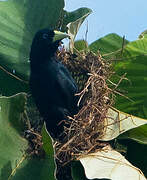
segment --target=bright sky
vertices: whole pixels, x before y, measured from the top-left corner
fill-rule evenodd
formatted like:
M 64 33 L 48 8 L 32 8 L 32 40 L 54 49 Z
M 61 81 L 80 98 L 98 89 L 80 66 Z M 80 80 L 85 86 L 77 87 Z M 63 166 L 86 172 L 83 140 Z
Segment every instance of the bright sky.
M 87 26 L 87 21 L 88 23 L 88 42 L 90 43 L 110 33 L 116 33 L 121 36 L 125 35 L 128 40 L 132 41 L 137 39 L 139 34 L 145 30 L 147 30 L 147 0 L 65 0 L 65 9 L 68 11 L 72 11 L 81 7 L 87 7 L 91 9 L 92 9 L 93 13 L 88 17 L 86 21 L 82 26 L 77 36 L 77 39 L 85 39 L 85 33 Z

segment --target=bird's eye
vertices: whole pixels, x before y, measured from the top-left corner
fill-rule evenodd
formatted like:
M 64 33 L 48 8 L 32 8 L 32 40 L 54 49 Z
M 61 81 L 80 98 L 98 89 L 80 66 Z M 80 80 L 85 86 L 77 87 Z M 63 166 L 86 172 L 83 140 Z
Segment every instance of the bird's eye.
M 48 39 L 49 35 L 48 37 L 48 34 L 44 33 L 46 34 L 43 34 L 42 38 L 43 36 L 43 39 Z

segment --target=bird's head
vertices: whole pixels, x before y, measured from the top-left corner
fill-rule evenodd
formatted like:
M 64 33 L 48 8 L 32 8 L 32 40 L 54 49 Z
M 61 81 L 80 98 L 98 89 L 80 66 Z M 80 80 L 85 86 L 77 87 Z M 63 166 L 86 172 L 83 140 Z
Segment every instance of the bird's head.
M 36 59 L 36 62 L 39 57 L 42 61 L 51 57 L 54 56 L 54 55 L 58 48 L 59 44 L 60 43 L 62 39 L 69 37 L 67 34 L 59 31 L 52 30 L 46 29 L 45 29 L 38 31 L 35 35 L 31 46 L 30 59 L 31 61 L 35 59 Z

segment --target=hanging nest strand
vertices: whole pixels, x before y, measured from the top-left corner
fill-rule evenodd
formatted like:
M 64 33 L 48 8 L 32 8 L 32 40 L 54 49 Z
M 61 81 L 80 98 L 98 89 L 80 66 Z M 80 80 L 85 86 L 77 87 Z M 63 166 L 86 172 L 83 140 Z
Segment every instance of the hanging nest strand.
M 70 120 L 66 122 L 68 126 L 65 126 L 65 130 L 66 138 L 61 142 L 55 145 L 56 149 L 56 153 L 57 159 L 62 162 L 66 163 L 72 160 L 81 155 L 90 153 L 102 148 L 107 144 L 98 140 L 102 137 L 105 131 L 104 121 L 107 115 L 107 111 L 109 107 L 113 102 L 113 94 L 111 90 L 107 85 L 107 81 L 110 77 L 112 75 L 111 64 L 108 60 L 104 60 L 99 53 L 96 55 L 91 52 L 85 53 L 81 53 L 77 56 L 72 55 L 68 52 L 62 52 L 58 53 L 58 56 L 67 67 L 72 74 L 80 88 L 80 92 L 76 95 L 80 96 L 78 104 L 83 106 L 82 107 L 79 112 L 73 118 L 69 117 Z

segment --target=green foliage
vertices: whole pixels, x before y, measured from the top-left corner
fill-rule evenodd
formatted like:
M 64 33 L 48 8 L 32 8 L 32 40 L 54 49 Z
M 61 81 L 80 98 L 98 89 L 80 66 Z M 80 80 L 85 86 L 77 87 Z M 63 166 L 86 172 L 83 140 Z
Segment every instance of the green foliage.
M 44 127 L 42 131 L 43 141 L 44 145 L 43 146 L 46 152 L 46 154 L 41 157 L 30 156 L 26 151 L 29 147 L 28 142 L 25 138 L 22 137 L 24 130 L 24 123 L 21 118 L 25 110 L 26 98 L 26 94 L 21 93 L 14 96 L 9 97 L 5 97 L 1 96 L 0 99 L 0 155 L 0 179 L 3 180 L 9 179 L 16 180 L 27 180 L 25 179 L 32 180 L 32 179 L 39 180 L 55 180 L 54 175 L 55 168 L 54 157 L 54 153 L 50 137 L 47 133 Z
M 40 0 L 32 1 L 34 0 L 20 0 L 22 1 L 14 0 L 9 0 L 5 2 L 0 2 L 0 27 L 1 25 L 0 32 L 0 65 L 4 68 L 9 72 L 19 77 L 24 80 L 29 80 L 29 54 L 31 42 L 35 32 L 42 28 L 50 27 L 51 28 L 56 28 L 59 22 L 60 14 L 64 6 L 64 0 L 60 0 L 56 1 L 56 6 L 54 0 L 42 0 L 40 4 Z M 8 77 L 9 81 L 13 84 L 11 94 L 22 91 L 23 86 L 26 91 L 28 87 L 26 84 L 19 82 L 14 81 L 16 80 L 10 81 L 13 79 Z M 3 88 L 1 89 L 1 93 L 9 95 L 10 94 L 9 90 L 5 89 L 4 79 L 8 74 L 1 72 L 0 74 L 2 78 L 0 79 L 0 83 Z M 17 87 L 19 83 L 20 88 Z
M 5 180 L 9 177 L 14 175 L 13 170 L 15 173 L 16 166 L 23 160 L 25 153 L 26 148 L 27 150 L 28 145 L 27 140 L 26 140 L 22 137 L 21 136 L 24 129 L 24 124 L 21 118 L 22 113 L 23 113 L 26 101 L 26 94 L 22 93 L 21 93 L 11 97 L 5 97 L 1 96 L 0 99 L 0 150 L 0 178 L 1 180 Z
M 126 143 L 128 151 L 127 149 L 127 151 L 126 158 L 129 159 L 130 162 L 135 166 L 141 169 L 146 177 L 147 177 L 147 158 L 146 154 L 147 150 L 147 145 L 141 144 L 136 143 L 138 142 L 132 141 L 127 141 Z M 141 135 L 143 132 L 140 131 Z
M 126 133 L 123 134 L 119 136 L 119 139 L 131 139 L 135 141 L 136 141 L 141 144 L 146 144 L 147 146 L 147 125 L 144 125 L 139 127 L 126 132 Z
M 88 49 L 88 43 L 84 40 L 77 40 L 76 42 L 75 40 L 74 47 L 75 49 L 79 51 L 85 50 Z
M 84 169 L 80 162 L 78 161 L 73 161 L 72 164 L 72 176 L 73 180 L 85 180 L 86 177 L 85 176 Z
M 50 168 L 50 164 L 49 160 L 46 156 L 44 157 L 26 157 L 25 159 L 21 159 L 23 160 L 20 165 L 19 163 L 18 166 L 16 170 L 16 172 L 12 178 L 11 176 L 11 180 L 31 180 L 35 179 L 36 180 L 53 180 L 55 179 L 50 179 L 48 178 L 51 170 Z
M 116 52 L 116 51 L 121 49 L 122 47 L 123 42 L 123 38 L 116 34 L 112 33 L 113 34 L 109 34 L 97 40 L 89 45 L 90 50 L 91 50 L 96 53 L 97 53 L 98 49 L 102 55 L 110 53 L 112 53 Z M 124 40 L 124 45 L 125 45 L 130 42 L 126 40 Z
M 50 166 L 49 164 L 49 166 L 50 172 L 49 170 L 48 179 L 51 180 L 56 180 L 55 176 L 56 166 L 55 160 L 54 157 L 55 152 L 54 151 L 52 139 L 48 132 L 47 132 L 45 124 L 44 125 L 42 129 L 42 133 L 43 149 L 45 150 L 47 158 L 48 158 Z
M 33 1 L 27 0 L 20 0 L 22 1 L 14 0 L 9 0 L 5 2 L 0 2 L 0 27 L 1 25 L 0 34 L 0 52 L 1 66 L 5 67 L 11 74 L 14 69 L 15 71 L 15 75 L 19 76 L 25 80 L 28 80 L 29 76 L 29 54 L 31 42 L 34 35 L 37 30 L 48 27 L 52 28 L 56 28 L 59 20 L 61 11 L 64 6 L 64 1 L 60 0 L 56 1 L 56 7 L 54 0 L 42 0 L 40 4 L 40 0 Z
M 121 57 L 122 60 L 117 62 L 115 66 L 115 70 L 117 74 L 122 75 L 125 73 L 127 73 L 126 77 L 130 80 L 128 81 L 124 81 L 120 84 L 119 88 L 122 89 L 126 92 L 127 92 L 125 95 L 131 99 L 132 101 L 129 100 L 121 96 L 118 96 L 116 100 L 116 106 L 117 108 L 126 112 L 140 117 L 145 118 L 147 117 L 147 85 L 146 87 L 147 81 L 147 54 L 146 56 L 147 48 L 147 40 L 146 38 L 135 41 L 131 42 L 124 48 L 124 49 L 123 53 Z M 119 60 L 119 53 L 117 57 Z
M 2 92 L 2 95 L 9 96 L 14 95 L 12 94 L 16 94 L 20 92 L 28 92 L 29 90 L 29 86 L 28 82 L 22 81 L 17 79 L 4 71 L 0 69 L 0 95 Z

